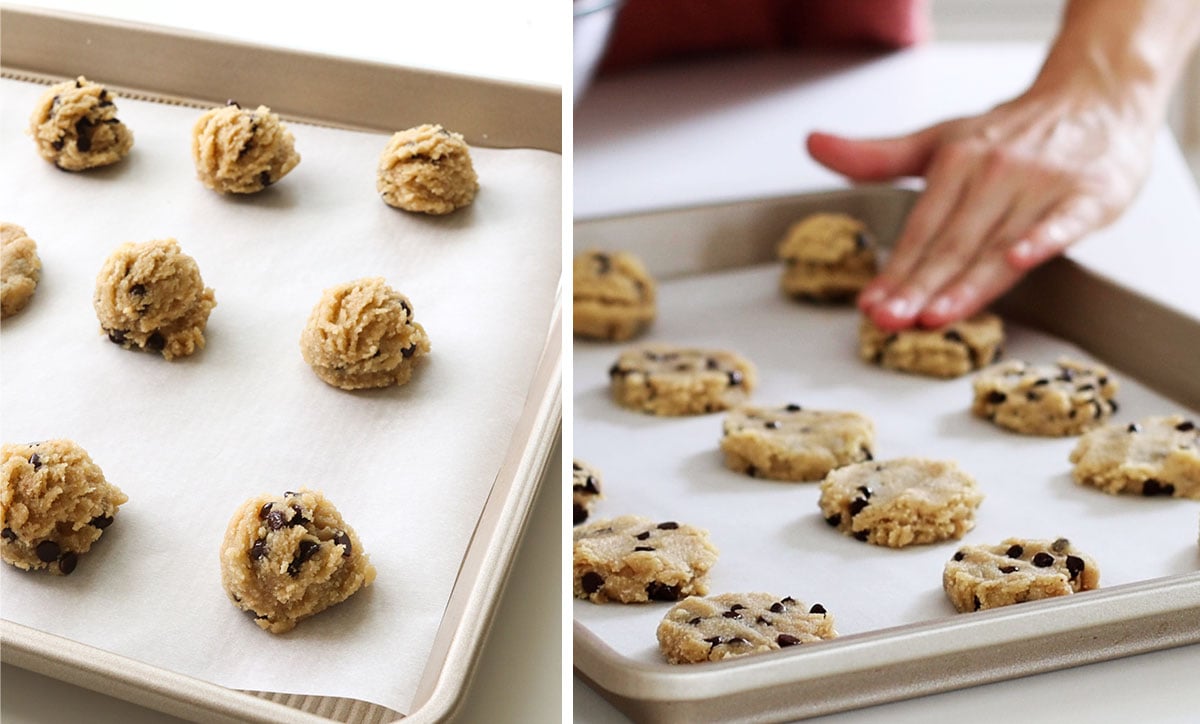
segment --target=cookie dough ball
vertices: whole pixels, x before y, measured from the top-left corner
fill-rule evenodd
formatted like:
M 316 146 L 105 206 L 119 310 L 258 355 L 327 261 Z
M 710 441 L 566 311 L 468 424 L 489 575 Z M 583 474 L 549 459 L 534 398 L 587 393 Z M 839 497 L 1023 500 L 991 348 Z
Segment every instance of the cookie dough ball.
M 573 588 L 575 597 L 597 603 L 609 602 L 640 603 L 651 601 L 678 601 L 690 595 L 705 595 L 708 591 L 708 573 L 717 560 L 718 550 L 710 543 L 707 530 L 671 521 L 656 523 L 641 516 L 627 515 L 613 519 L 597 521 L 575 528 L 573 535 Z
M 973 317 L 936 329 L 924 329 L 912 328 L 890 333 L 879 328 L 866 318 L 862 319 L 859 332 L 859 355 L 864 360 L 893 370 L 942 378 L 957 377 L 992 363 L 1000 353 L 1005 338 L 1001 318 L 989 313 L 981 313 Z
M 857 463 L 831 471 L 821 484 L 820 508 L 827 523 L 858 540 L 881 546 L 896 548 L 960 538 L 974 527 L 976 511 L 984 497 L 973 478 L 959 468 L 954 462 L 914 458 L 901 458 L 888 461 Z
M 375 579 L 376 573 L 355 531 L 345 522 L 336 508 L 318 491 L 302 489 L 297 492 L 286 491 L 282 496 L 265 494 L 246 501 L 232 517 L 221 545 L 220 558 L 222 585 L 236 606 L 252 614 L 257 625 L 273 633 L 290 631 L 298 622 L 345 600 Z
M 407 297 L 388 286 L 382 278 L 364 278 L 327 289 L 312 311 L 300 340 L 301 355 L 320 379 L 333 386 L 348 390 L 402 385 L 409 381 L 419 358 L 430 353 L 431 343 L 422 325 L 414 321 L 412 304 Z
M 15 224 L 0 221 L 0 244 L 2 256 L 0 263 L 0 318 L 6 318 L 18 312 L 26 306 L 34 294 L 40 277 L 41 263 L 37 253 L 36 244 L 27 234 L 23 228 Z
M 161 353 L 166 360 L 188 355 L 205 346 L 204 332 L 210 312 L 216 305 L 213 290 L 204 286 L 198 266 L 193 258 L 183 253 L 174 238 L 140 243 L 125 243 L 109 256 L 97 277 L 94 305 L 102 330 L 112 342 L 128 349 L 140 349 Z
M 809 481 L 820 480 L 833 469 L 849 464 L 873 459 L 874 425 L 869 418 L 854 412 L 807 410 L 794 403 L 779 407 L 742 406 L 732 411 L 724 422 L 720 445 L 727 468 L 755 477 L 792 481 Z
M 837 303 L 851 301 L 876 274 L 876 243 L 863 222 L 845 214 L 819 213 L 808 217 L 791 226 L 779 248 L 779 258 L 786 264 L 781 280 L 781 288 L 787 295 L 807 301 Z
M 118 119 L 114 95 L 101 86 L 81 76 L 76 80 L 63 82 L 50 87 L 40 98 L 30 118 L 30 133 L 36 142 L 39 154 L 62 170 L 77 171 L 112 164 L 126 157 L 133 144 L 133 133 Z
M 1091 557 L 1073 547 L 1068 539 L 1034 540 L 1011 538 L 996 546 L 966 546 L 957 551 L 944 568 L 943 588 L 958 612 L 968 612 L 1067 595 L 1099 588 L 1100 569 Z
M 729 593 L 708 597 L 690 597 L 672 607 L 660 622 L 656 633 L 660 650 L 669 663 L 682 664 L 721 660 L 833 639 L 837 637 L 833 616 L 819 603 L 808 606 L 789 596 L 780 598 L 768 593 Z
M 1045 436 L 1061 436 L 1076 435 L 1105 423 L 1118 407 L 1114 397 L 1118 389 L 1117 381 L 1105 367 L 1062 358 L 1054 365 L 1036 365 L 1017 360 L 1012 360 L 990 366 L 981 372 L 973 382 L 974 393 L 973 414 L 991 421 L 1001 427 L 1023 434 Z
M 193 128 L 192 153 L 198 177 L 205 186 L 218 192 L 244 194 L 255 193 L 279 181 L 299 163 L 300 155 L 295 151 L 293 134 L 269 108 L 260 105 L 255 110 L 244 109 L 232 101 L 227 106 L 210 110 L 200 117 Z
M 585 462 L 575 459 L 573 463 L 572 488 L 573 510 L 573 525 L 579 525 L 586 521 L 596 501 L 602 497 L 599 471 Z
M 573 262 L 573 305 L 574 335 L 584 338 L 612 341 L 624 341 L 636 336 L 646 329 L 656 317 L 656 285 L 639 259 L 628 252 L 610 252 L 589 251 L 576 256 Z
M 756 368 L 749 360 L 732 351 L 678 347 L 664 344 L 649 344 L 624 350 L 609 370 L 610 386 L 613 399 L 624 407 L 654 415 L 669 416 L 704 414 L 724 410 L 744 403 L 757 384 Z
M 381 155 L 378 167 L 377 190 L 388 205 L 410 211 L 438 215 L 446 214 L 472 203 L 479 185 L 467 145 L 460 134 L 449 132 L 441 126 L 427 124 L 395 133 Z
M 5 562 L 26 570 L 45 569 L 56 575 L 68 575 L 75 569 L 80 556 L 87 552 L 113 522 L 119 506 L 127 502 L 127 496 L 106 480 L 100 468 L 94 463 L 85 450 L 70 440 L 59 439 L 27 444 L 4 444 L 0 450 L 3 474 L 3 489 L 0 493 L 0 553 Z
M 1177 415 L 1145 417 L 1126 426 L 1111 424 L 1089 431 L 1081 437 L 1068 458 L 1074 465 L 1072 475 L 1078 484 L 1094 487 L 1111 494 L 1127 494 L 1147 496 L 1172 496 L 1200 500 L 1200 428 L 1194 420 Z

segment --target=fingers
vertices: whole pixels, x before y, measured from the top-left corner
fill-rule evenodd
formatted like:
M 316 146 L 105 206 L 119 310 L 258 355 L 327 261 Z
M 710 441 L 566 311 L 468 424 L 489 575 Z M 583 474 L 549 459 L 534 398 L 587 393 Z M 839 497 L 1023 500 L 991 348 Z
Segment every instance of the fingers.
M 857 140 L 820 132 L 811 133 L 806 140 L 807 149 L 812 157 L 827 168 L 856 181 L 880 181 L 905 176 L 923 175 L 936 149 L 941 133 L 942 123 L 905 136 L 881 139 Z
M 1025 272 L 1059 254 L 1068 246 L 1105 223 L 1109 217 L 1108 207 L 1096 196 L 1073 196 L 1060 203 L 1039 221 L 1025 232 L 1009 251 L 1006 258 L 1009 264 Z

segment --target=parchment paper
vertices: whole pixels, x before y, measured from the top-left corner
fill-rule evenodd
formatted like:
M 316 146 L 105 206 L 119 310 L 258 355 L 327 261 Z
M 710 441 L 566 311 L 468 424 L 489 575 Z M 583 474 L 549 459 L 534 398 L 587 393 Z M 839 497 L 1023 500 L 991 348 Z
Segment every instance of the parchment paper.
M 861 362 L 857 356 L 858 310 L 801 304 L 785 299 L 778 291 L 779 266 L 772 264 L 671 281 L 660 286 L 659 317 L 646 340 L 738 350 L 758 366 L 760 385 L 751 400 L 764 405 L 794 402 L 812 409 L 853 410 L 869 415 L 876 424 L 876 460 L 913 455 L 956 460 L 986 492 L 974 529 L 960 541 L 892 550 L 862 543 L 829 527 L 819 514 L 819 484 L 756 480 L 724 468 L 719 446 L 723 414 L 678 418 L 654 417 L 623 409 L 610 400 L 607 373 L 621 346 L 574 343 L 574 454 L 602 471 L 603 495 L 589 521 L 631 513 L 656 519 L 686 522 L 709 530 L 721 556 L 710 574 L 710 593 L 763 591 L 823 605 L 836 616 L 837 630 L 844 635 L 956 616 L 940 585 L 943 566 L 961 544 L 995 544 L 1008 537 L 1069 538 L 1098 561 L 1103 587 L 1200 570 L 1197 528 L 1199 505 L 1190 500 L 1109 495 L 1073 483 L 1068 456 L 1077 438 L 1041 438 L 1012 434 L 970 414 L 971 376 L 947 381 L 892 372 Z M 575 600 L 574 617 L 620 654 L 642 663 L 662 663 L 654 631 L 671 604 L 601 605 Z M 1086 360 L 1095 359 L 1061 340 L 1008 323 L 1006 357 L 1051 363 L 1062 353 Z M 1114 420 L 1124 423 L 1148 415 L 1188 412 L 1118 372 L 1120 409 Z
M 190 156 L 190 131 L 201 110 L 118 99 L 119 115 L 135 133 L 133 153 L 117 166 L 79 174 L 61 172 L 38 156 L 24 126 L 42 86 L 4 79 L 0 120 L 0 218 L 23 225 L 38 244 L 44 275 L 30 307 L 4 322 L 0 342 L 2 433 L 5 442 L 67 437 L 79 442 L 130 500 L 71 577 L 41 576 L 2 566 L 4 618 L 233 688 L 353 697 L 408 711 L 468 542 L 509 444 L 545 339 L 561 268 L 561 157 L 541 151 L 472 149 L 482 187 L 473 206 L 442 218 L 411 214 L 385 206 L 375 192 L 375 165 L 388 136 L 291 124 L 302 162 L 287 178 L 257 196 L 223 197 L 198 183 Z M 302 486 L 322 489 L 360 536 L 379 574 L 375 584 L 282 637 L 263 632 L 227 600 L 219 581 L 218 548 L 229 518 L 245 498 Z M 122 350 L 102 336 L 91 304 L 95 277 L 105 257 L 120 243 L 172 236 L 195 258 L 218 303 L 208 323 L 206 350 L 169 364 L 159 356 Z M 409 296 L 433 349 L 405 387 L 350 394 L 321 383 L 300 358 L 298 335 L 324 287 L 375 274 Z

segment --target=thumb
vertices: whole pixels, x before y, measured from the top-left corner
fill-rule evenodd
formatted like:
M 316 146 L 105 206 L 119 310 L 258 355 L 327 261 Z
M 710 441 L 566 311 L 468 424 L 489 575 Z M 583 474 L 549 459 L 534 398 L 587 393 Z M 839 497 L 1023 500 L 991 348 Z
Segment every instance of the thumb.
M 881 181 L 903 176 L 919 176 L 923 174 L 940 140 L 942 126 L 938 124 L 907 135 L 882 139 L 866 139 L 858 140 L 821 132 L 814 132 L 808 135 L 806 143 L 807 150 L 814 159 L 831 170 L 856 181 Z

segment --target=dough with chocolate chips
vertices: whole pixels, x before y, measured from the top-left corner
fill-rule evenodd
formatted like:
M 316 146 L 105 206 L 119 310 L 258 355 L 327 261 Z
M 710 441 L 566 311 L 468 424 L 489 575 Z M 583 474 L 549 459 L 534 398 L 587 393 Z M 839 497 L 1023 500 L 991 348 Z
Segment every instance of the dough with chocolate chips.
M 973 381 L 974 394 L 973 413 L 1009 430 L 1029 435 L 1050 436 L 1077 435 L 1106 422 L 1117 408 L 1114 397 L 1118 389 L 1116 380 L 1105 367 L 1062 358 L 1054 365 L 1035 365 L 1016 360 L 995 364 L 983 370 Z
M 794 404 L 774 408 L 743 406 L 732 411 L 725 419 L 720 447 L 724 454 L 726 467 L 756 477 L 794 481 L 812 481 L 822 479 L 830 470 L 849 464 L 872 459 L 874 427 L 870 419 L 855 412 L 808 410 Z
M 707 531 L 672 521 L 656 523 L 644 517 L 627 515 L 610 520 L 596 521 L 574 529 L 573 572 L 575 597 L 598 603 L 610 601 L 633 603 L 652 601 L 676 601 L 690 595 L 707 594 L 707 574 L 717 559 L 718 551 L 709 541 Z
M 192 154 L 198 177 L 207 188 L 223 193 L 249 194 L 260 191 L 280 180 L 298 165 L 301 156 L 296 152 L 292 133 L 268 107 L 261 105 L 251 111 L 232 102 L 228 105 L 207 111 L 195 123 L 192 134 Z
M 831 471 L 821 484 L 820 509 L 828 524 L 858 540 L 881 546 L 896 548 L 960 538 L 974 527 L 976 510 L 984 498 L 973 479 L 952 462 L 917 458 L 901 458 L 892 460 L 857 463 Z
M 0 222 L 0 296 L 0 318 L 6 318 L 22 310 L 30 302 L 40 279 L 41 262 L 37 252 L 36 244 L 27 234 L 24 228 L 8 222 Z
M 602 497 L 599 471 L 585 462 L 575 459 L 573 463 L 572 488 L 574 526 L 586 521 L 596 500 Z
M 958 612 L 969 612 L 1065 595 L 1099 588 L 1100 569 L 1092 558 L 1073 547 L 1068 539 L 1036 540 L 1010 538 L 995 546 L 966 546 L 958 550 L 944 568 L 943 587 Z
M 862 221 L 846 214 L 834 213 L 817 213 L 791 225 L 779 248 L 778 255 L 785 265 L 780 287 L 788 295 L 802 300 L 820 302 L 846 302 L 852 300 L 876 274 L 876 242 Z
M 61 170 L 78 171 L 117 163 L 128 154 L 133 144 L 133 134 L 118 118 L 114 95 L 105 88 L 81 76 L 73 81 L 68 81 L 51 86 L 40 97 L 31 116 L 29 132 L 36 142 L 39 154 Z
M 94 299 L 94 306 L 102 330 L 112 342 L 126 349 L 139 349 L 160 353 L 168 360 L 191 354 L 205 346 L 204 333 L 209 315 L 216 304 L 213 290 L 204 286 L 197 262 L 182 251 L 174 238 L 140 243 L 124 243 L 108 257 L 97 277 Z
M 3 474 L 3 489 L 0 493 L 0 554 L 6 562 L 24 570 L 43 569 L 58 575 L 69 575 L 76 567 L 80 556 L 86 553 L 112 523 L 120 505 L 127 503 L 128 497 L 105 479 L 102 471 L 83 448 L 69 440 L 57 439 L 28 444 L 4 444 L 0 450 Z
M 769 593 L 727 593 L 705 598 L 690 597 L 678 603 L 669 610 L 656 629 L 659 648 L 669 663 L 680 664 L 716 661 L 832 639 L 837 636 L 832 615 L 819 603 L 810 607 L 790 597 L 779 598 Z
M 611 389 L 614 400 L 624 407 L 656 415 L 671 416 L 711 413 L 732 407 L 744 402 L 756 385 L 756 370 L 752 363 L 736 353 L 728 351 L 677 347 L 663 344 L 649 344 L 623 351 L 609 371 Z
M 1070 462 L 1074 463 L 1073 476 L 1078 484 L 1094 487 L 1111 494 L 1128 494 L 1148 496 L 1172 496 L 1200 500 L 1200 430 L 1195 421 L 1176 415 L 1147 417 L 1125 426 L 1110 424 L 1085 433 L 1070 454 Z
M 468 147 L 460 134 L 451 132 L 438 125 L 426 124 L 395 133 L 389 141 L 379 160 L 377 172 L 377 189 L 386 204 L 409 211 L 442 216 L 472 203 L 479 186 Z
M 942 328 L 931 330 L 912 328 L 890 333 L 875 326 L 869 319 L 865 318 L 860 322 L 859 353 L 863 360 L 894 370 L 943 378 L 957 377 L 992 363 L 1000 352 L 1004 339 L 1003 325 L 999 317 L 989 313 L 981 313 L 969 319 L 953 323 Z
M 347 390 L 401 385 L 408 382 L 419 359 L 431 351 L 430 341 L 422 325 L 414 321 L 413 305 L 407 297 L 387 285 L 383 278 L 376 277 L 347 282 L 326 290 L 312 311 L 300 339 L 301 354 L 316 375 L 326 383 Z
M 375 580 L 376 572 L 357 535 L 330 501 L 319 491 L 302 489 L 280 495 L 263 494 L 246 501 L 235 513 L 228 526 L 220 550 L 221 578 L 224 589 L 235 605 L 253 615 L 256 625 L 273 633 L 283 633 L 292 629 L 298 622 L 345 600 Z
M 624 341 L 639 335 L 652 323 L 656 314 L 656 285 L 639 259 L 629 252 L 611 252 L 587 251 L 575 257 L 573 263 L 573 316 L 575 337 L 609 341 Z

